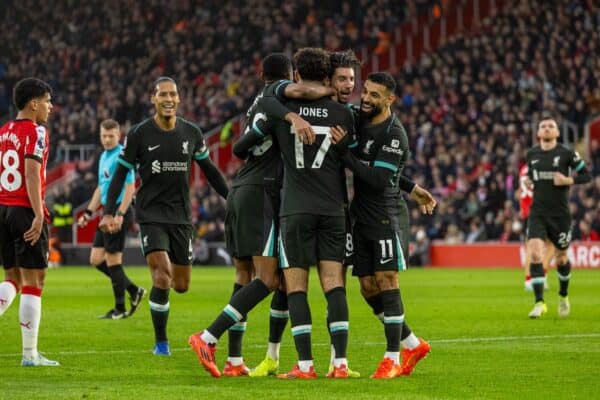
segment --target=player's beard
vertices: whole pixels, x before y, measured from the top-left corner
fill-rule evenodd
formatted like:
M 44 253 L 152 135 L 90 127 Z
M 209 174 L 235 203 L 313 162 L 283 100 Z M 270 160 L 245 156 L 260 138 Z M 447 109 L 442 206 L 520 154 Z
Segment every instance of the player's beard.
M 361 100 L 360 113 L 361 117 L 370 120 L 381 113 L 383 109 L 383 106 L 371 103 L 368 104 L 371 106 L 371 111 L 367 112 L 363 111 L 363 103 Z

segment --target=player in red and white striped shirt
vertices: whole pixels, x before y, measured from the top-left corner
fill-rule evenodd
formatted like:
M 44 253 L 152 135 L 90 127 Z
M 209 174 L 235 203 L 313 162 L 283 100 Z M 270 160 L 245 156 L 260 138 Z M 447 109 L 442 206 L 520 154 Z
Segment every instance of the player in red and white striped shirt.
M 37 350 L 38 334 L 41 315 L 41 295 L 48 263 L 48 230 L 49 214 L 44 202 L 46 171 L 49 141 L 48 131 L 42 124 L 46 122 L 52 109 L 51 97 L 52 89 L 47 83 L 35 78 L 25 78 L 15 85 L 13 96 L 14 103 L 18 111 L 17 118 L 0 127 L 0 244 L 5 273 L 5 281 L 0 284 L 0 316 L 5 312 L 21 289 L 19 316 L 22 336 L 23 350 L 22 366 L 59 366 L 58 362 L 46 359 Z

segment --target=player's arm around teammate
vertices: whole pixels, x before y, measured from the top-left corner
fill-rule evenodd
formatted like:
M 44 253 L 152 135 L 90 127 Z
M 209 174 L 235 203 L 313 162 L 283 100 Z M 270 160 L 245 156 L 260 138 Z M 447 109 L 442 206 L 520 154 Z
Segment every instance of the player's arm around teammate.
M 383 319 L 387 343 L 386 354 L 372 377 L 377 378 L 388 378 L 410 374 L 416 363 L 429 352 L 429 345 L 412 334 L 409 329 L 405 329 L 403 307 L 398 282 L 398 271 L 406 267 L 400 239 L 407 232 L 402 232 L 398 199 L 399 191 L 399 175 L 408 157 L 408 144 L 406 133 L 389 108 L 394 100 L 395 81 L 386 73 L 373 73 L 365 83 L 361 98 L 361 114 L 363 118 L 357 155 L 347 152 L 343 156 L 344 163 L 353 171 L 355 179 L 355 196 L 351 209 L 355 222 L 354 240 L 355 260 L 353 274 L 359 278 L 363 295 L 371 305 L 373 299 L 379 299 L 383 305 Z M 436 201 L 423 192 L 416 191 L 432 211 Z M 400 361 L 400 341 L 405 347 L 402 353 L 402 365 Z

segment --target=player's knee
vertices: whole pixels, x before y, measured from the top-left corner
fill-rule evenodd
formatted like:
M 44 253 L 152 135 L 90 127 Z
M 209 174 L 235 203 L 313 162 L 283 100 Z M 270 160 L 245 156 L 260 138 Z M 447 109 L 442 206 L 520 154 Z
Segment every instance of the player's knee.
M 381 274 L 377 274 L 376 278 L 377 285 L 380 291 L 391 290 L 397 288 L 397 283 L 396 276 L 394 273 L 390 273 L 386 271 L 386 273 Z
M 236 273 L 235 279 L 235 283 L 236 283 L 243 286 L 247 284 L 251 281 L 252 277 L 252 275 L 250 271 L 242 270 L 237 270 Z
M 534 263 L 542 263 L 543 261 L 542 252 L 540 251 L 532 251 L 531 254 L 531 262 Z
M 360 288 L 362 296 L 366 299 L 371 298 L 379 293 L 379 289 L 376 282 L 375 281 L 372 277 L 367 277 L 369 278 L 364 278 L 360 280 Z
M 189 289 L 189 285 L 175 285 L 173 288 L 174 291 L 181 294 L 182 293 L 186 293 Z
M 273 291 L 278 288 L 280 283 L 277 274 L 261 274 L 257 275 L 257 279 L 260 279 L 263 283 L 270 290 L 268 291 Z
M 90 265 L 94 266 L 98 266 L 99 265 L 104 261 L 103 258 L 96 255 L 91 255 L 89 261 Z
M 561 251 L 557 252 L 555 257 L 558 265 L 562 265 L 566 264 L 569 260 L 568 259 L 567 252 L 565 251 Z
M 532 263 L 542 263 L 543 261 L 543 254 L 542 247 L 536 246 L 532 246 L 530 250 L 530 259 Z
M 158 288 L 166 289 L 177 286 L 173 283 L 172 278 L 169 273 L 159 273 L 158 271 L 154 271 L 152 275 L 152 280 L 153 286 L 157 287 Z

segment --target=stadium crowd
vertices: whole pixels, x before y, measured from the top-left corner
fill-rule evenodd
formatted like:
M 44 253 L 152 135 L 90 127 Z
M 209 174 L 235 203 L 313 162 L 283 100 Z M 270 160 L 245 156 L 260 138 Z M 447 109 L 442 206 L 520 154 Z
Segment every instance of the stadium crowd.
M 144 3 L 118 0 L 101 1 L 95 0 L 73 6 L 72 1 L 57 1 L 50 7 L 35 7 L 36 0 L 6 0 L 2 6 L 5 11 L 0 18 L 1 25 L 12 28 L 3 30 L 3 40 L 0 46 L 0 118 L 7 113 L 12 87 L 21 77 L 32 75 L 46 79 L 55 89 L 55 115 L 50 125 L 54 147 L 63 144 L 96 143 L 98 121 L 111 117 L 121 122 L 124 130 L 151 111 L 149 88 L 156 76 L 170 74 L 176 76 L 182 93 L 180 114 L 207 130 L 246 110 L 248 105 L 260 86 L 257 69 L 263 56 L 272 51 L 292 52 L 300 47 L 325 45 L 328 49 L 357 48 L 367 45 L 376 46 L 379 32 L 393 29 L 407 14 L 403 2 L 352 0 L 343 2 L 304 0 L 282 4 L 277 0 L 225 1 L 203 1 L 201 7 L 192 1 L 164 3 L 156 0 Z M 408 3 L 417 11 L 427 11 L 430 1 L 416 0 Z
M 54 116 L 50 123 L 53 149 L 63 144 L 97 143 L 98 121 L 111 116 L 121 122 L 124 130 L 150 112 L 148 85 L 157 75 L 174 74 L 182 90 L 180 114 L 207 130 L 245 111 L 260 85 L 256 70 L 262 57 L 270 51 L 292 51 L 304 46 L 323 46 L 330 50 L 368 47 L 373 51 L 404 19 L 429 10 L 435 1 L 322 1 L 304 0 L 279 5 L 276 0 L 246 1 L 205 1 L 200 8 L 192 2 L 158 2 L 90 1 L 75 7 L 68 1 L 56 1 L 52 8 L 34 7 L 35 0 L 8 1 L 1 23 L 15 28 L 5 31 L 0 47 L 0 117 L 7 112 L 12 85 L 23 76 L 36 75 L 48 81 L 56 89 Z M 549 110 L 574 124 L 580 133 L 588 117 L 600 113 L 600 42 L 588 38 L 600 38 L 600 8 L 587 1 L 561 0 L 551 4 L 540 0 L 518 1 L 502 15 L 485 22 L 480 35 L 454 38 L 434 52 L 421 58 L 417 63 L 402 66 L 397 74 L 400 90 L 396 110 L 409 134 L 412 156 L 406 175 L 432 191 L 440 201 L 434 217 L 424 217 L 412 209 L 412 236 L 456 242 L 490 240 L 520 240 L 523 228 L 518 216 L 518 174 L 526 149 L 532 145 L 536 120 L 541 110 Z M 593 184 L 571 190 L 575 239 L 597 237 L 600 230 L 600 177 Z M 224 204 L 202 184 L 192 192 L 198 234 L 208 240 L 222 240 Z M 592 143 L 588 161 L 595 176 L 600 175 L 600 144 Z M 71 191 L 86 199 L 78 184 Z M 24 43 L 16 38 L 28 37 Z
M 535 123 L 543 109 L 574 123 L 581 135 L 587 117 L 600 113 L 600 42 L 588 38 L 600 38 L 600 7 L 591 8 L 591 2 L 559 1 L 553 7 L 543 1 L 520 1 L 500 17 L 485 21 L 482 34 L 472 37 L 457 37 L 433 53 L 424 57 L 415 65 L 406 65 L 397 77 L 401 90 L 397 111 L 410 136 L 412 157 L 406 174 L 435 193 L 440 201 L 438 210 L 433 218 L 422 217 L 413 209 L 413 235 L 424 229 L 429 238 L 454 242 L 492 240 L 510 241 L 520 240 L 523 228 L 518 215 L 519 168 L 523 165 L 526 150 L 534 144 Z M 574 239 L 588 239 L 600 232 L 600 179 L 596 178 L 593 185 L 572 188 L 571 207 L 574 218 Z M 600 144 L 594 142 L 588 161 L 595 176 L 600 173 Z M 585 155 L 586 149 L 578 142 L 575 148 Z

